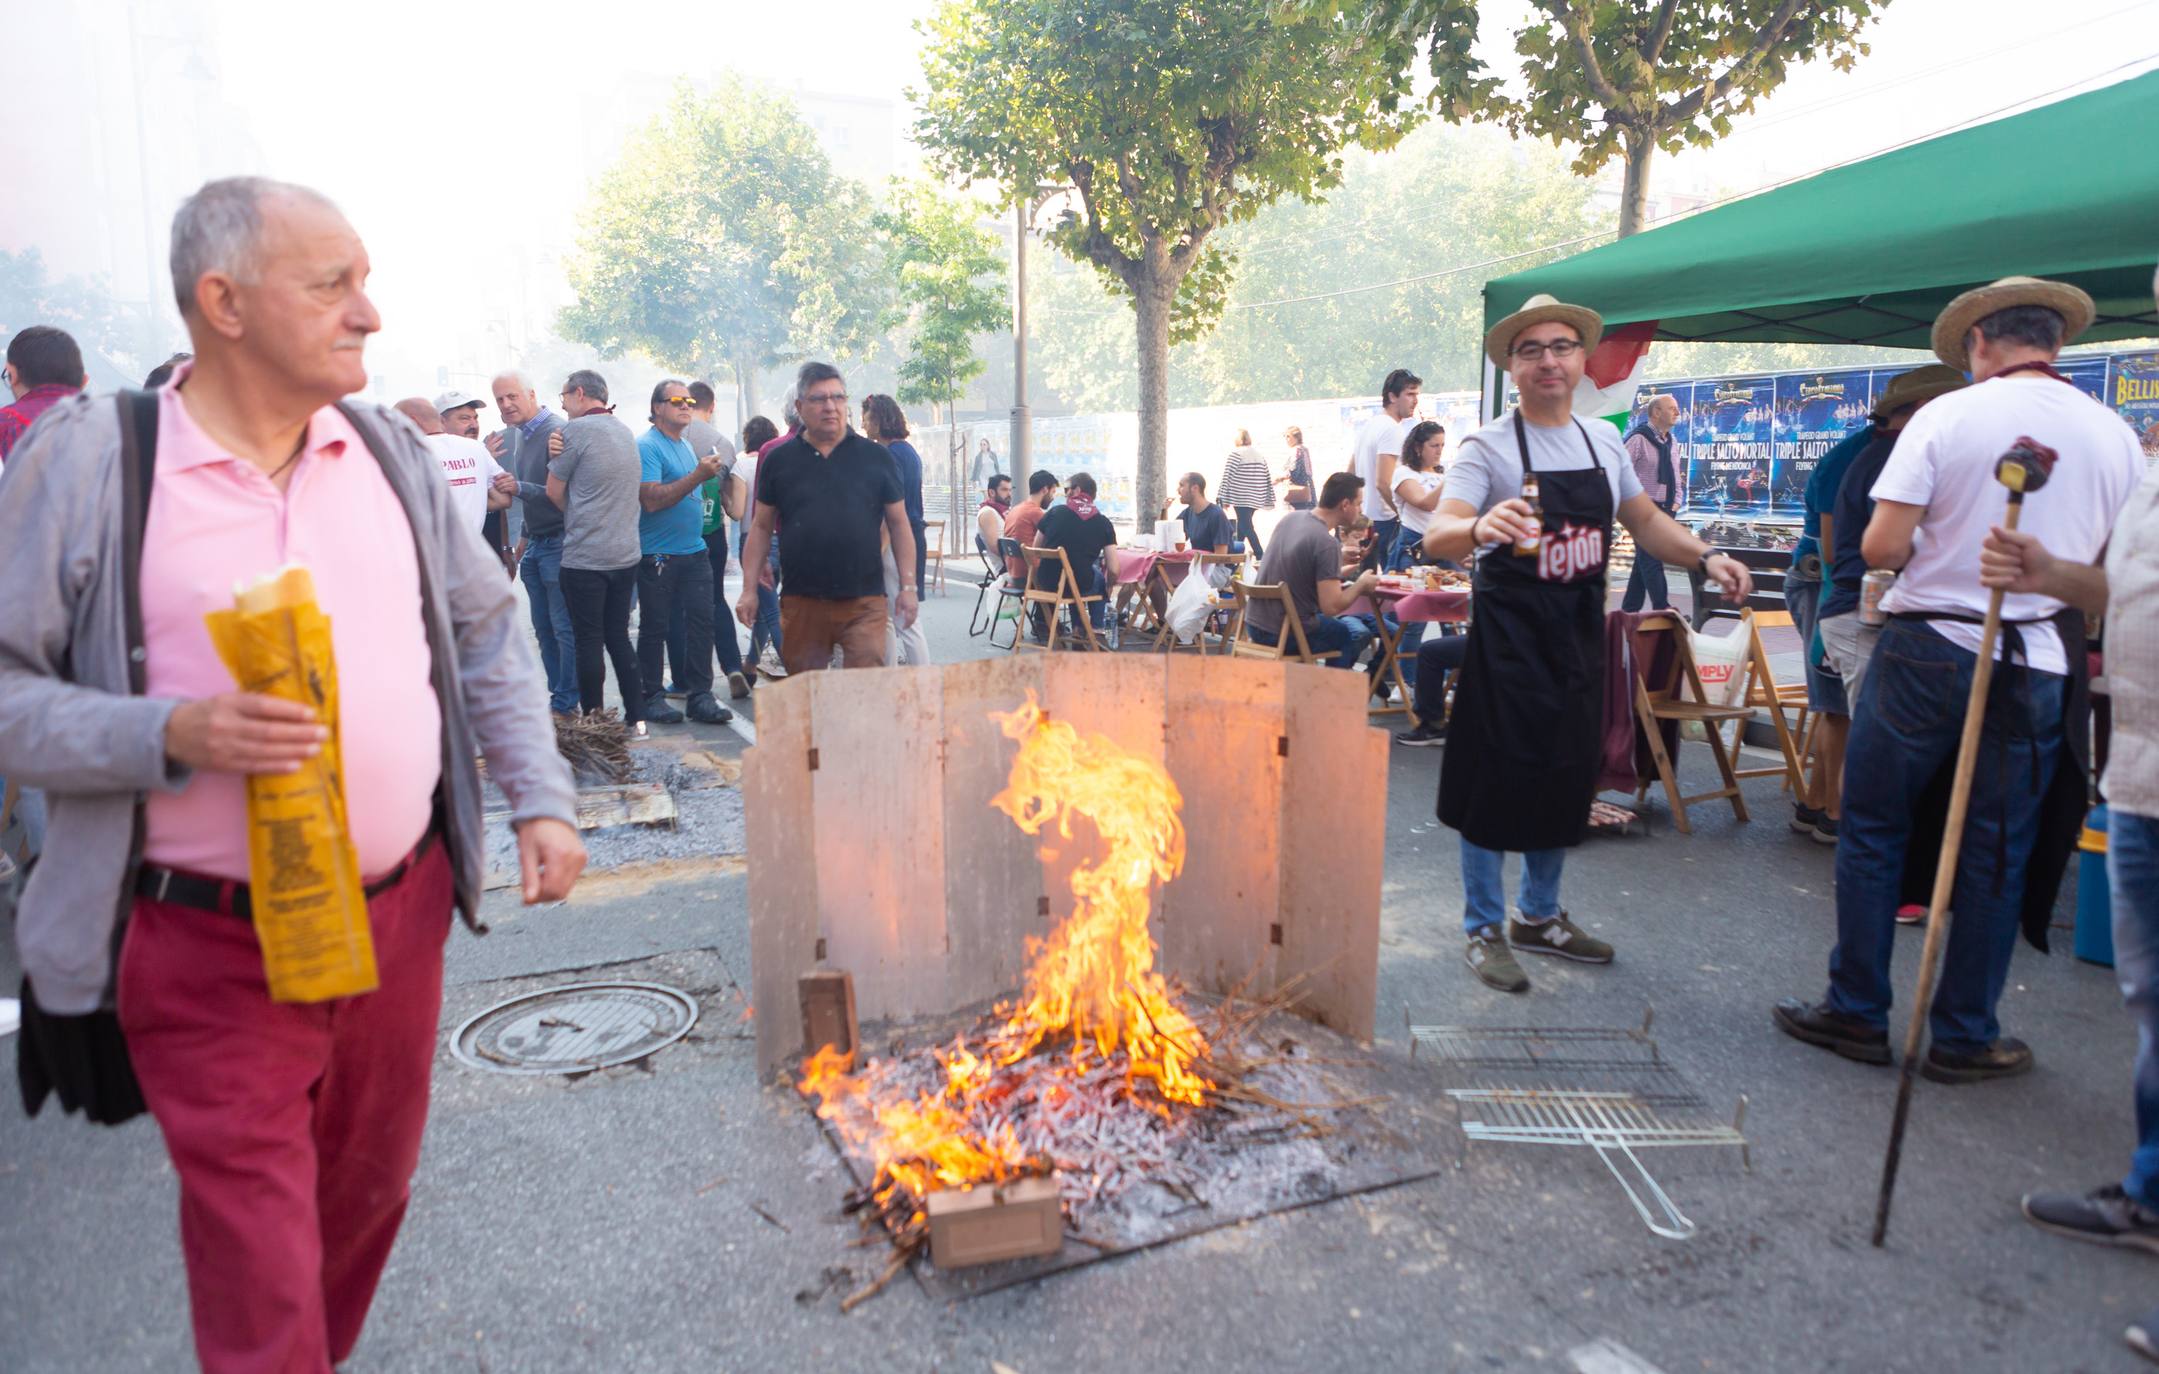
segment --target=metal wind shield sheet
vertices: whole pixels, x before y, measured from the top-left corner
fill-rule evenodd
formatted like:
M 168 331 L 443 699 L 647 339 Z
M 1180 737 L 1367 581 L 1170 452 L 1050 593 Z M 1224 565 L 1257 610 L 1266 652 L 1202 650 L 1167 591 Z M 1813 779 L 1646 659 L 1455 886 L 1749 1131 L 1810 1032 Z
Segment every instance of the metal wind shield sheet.
M 1540 291 L 1597 309 L 1609 325 L 1654 319 L 1659 339 L 1848 343 L 1927 348 L 1932 320 L 1954 295 L 2004 276 L 2022 274 L 2070 281 L 2093 295 L 2100 314 L 2086 341 L 2159 334 L 2150 288 L 2155 248 L 2153 208 L 2159 205 L 2159 143 L 2147 135 L 2159 120 L 2159 73 L 2152 73 L 2020 114 L 1872 157 L 1543 266 L 1490 281 L 1484 289 L 1487 327 Z

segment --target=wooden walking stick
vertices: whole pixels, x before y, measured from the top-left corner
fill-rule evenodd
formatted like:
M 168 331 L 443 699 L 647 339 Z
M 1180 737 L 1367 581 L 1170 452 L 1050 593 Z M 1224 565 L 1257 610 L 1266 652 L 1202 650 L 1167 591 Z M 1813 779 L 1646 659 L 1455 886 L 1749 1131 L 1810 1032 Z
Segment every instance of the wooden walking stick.
M 1883 1247 L 1920 1053 L 1934 994 L 1940 956 L 1946 944 L 1951 917 L 1948 907 L 1955 880 L 1994 664 L 1994 648 L 2000 631 L 2004 591 L 1998 587 L 1990 595 L 1967 705 L 1907 1033 L 1904 1040 L 1898 1091 L 1881 1177 L 1871 1243 L 1877 1248 Z M 1995 475 L 2009 490 L 2005 529 L 2017 530 L 2024 496 L 2043 488 L 2058 458 L 2055 450 L 2022 436 L 1996 462 Z

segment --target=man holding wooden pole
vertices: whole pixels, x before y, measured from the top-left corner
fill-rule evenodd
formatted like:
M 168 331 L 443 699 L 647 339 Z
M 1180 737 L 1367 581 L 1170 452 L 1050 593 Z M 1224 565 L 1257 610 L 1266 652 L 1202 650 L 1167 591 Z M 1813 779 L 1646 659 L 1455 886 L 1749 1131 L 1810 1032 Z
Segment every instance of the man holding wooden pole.
M 2013 277 L 1958 296 L 1934 323 L 1933 348 L 1947 365 L 1970 371 L 1978 385 L 1933 401 L 1913 418 L 1872 491 L 1877 504 L 1862 543 L 1868 566 L 1902 570 L 1882 604 L 1890 616 L 1854 706 L 1849 752 L 1872 763 L 1846 773 L 1837 867 L 1838 933 L 1826 996 L 1815 1005 L 1787 998 L 1773 1012 L 1786 1034 L 1863 1063 L 1887 1065 L 1894 918 L 1907 862 L 1936 865 L 1926 843 L 1943 775 L 1956 761 L 1965 796 L 1951 798 L 1947 815 L 1963 821 L 1944 841 L 1933 918 L 1949 926 L 1928 941 L 1947 948 L 1929 1015 L 1932 1045 L 1918 1071 L 1935 1082 L 1966 1083 L 2026 1073 L 2034 1062 L 2028 1045 L 2001 1033 L 1995 1014 L 2020 922 L 2035 946 L 2045 950 L 2048 915 L 2086 798 L 2086 671 L 2082 614 L 2052 595 L 1990 592 L 1981 582 L 1981 545 L 2009 508 L 2012 491 L 1998 471 L 2011 451 L 2057 453 L 2059 462 L 2023 511 L 2023 526 L 2063 558 L 2090 564 L 2142 473 L 2141 459 L 2131 431 L 2051 366 L 2060 348 L 2091 324 L 2094 303 L 2072 285 Z M 2000 631 L 1985 644 L 1989 662 L 2000 660 L 1989 687 L 1973 690 L 1983 635 L 1991 619 Z

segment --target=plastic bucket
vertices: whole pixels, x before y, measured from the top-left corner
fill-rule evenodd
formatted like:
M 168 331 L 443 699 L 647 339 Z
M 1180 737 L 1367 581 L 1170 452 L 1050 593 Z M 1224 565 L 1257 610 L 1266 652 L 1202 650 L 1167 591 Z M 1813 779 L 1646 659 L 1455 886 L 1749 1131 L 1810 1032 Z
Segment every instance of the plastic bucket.
M 2076 959 L 2112 968 L 2114 964 L 2110 892 L 2106 861 L 2108 810 L 2103 803 L 2090 811 L 2079 840 L 2077 904 L 2073 949 Z

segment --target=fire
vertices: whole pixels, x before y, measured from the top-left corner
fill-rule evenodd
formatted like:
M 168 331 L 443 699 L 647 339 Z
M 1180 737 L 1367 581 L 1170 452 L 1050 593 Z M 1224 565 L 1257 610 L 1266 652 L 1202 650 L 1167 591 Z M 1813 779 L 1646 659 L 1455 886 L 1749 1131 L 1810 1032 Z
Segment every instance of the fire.
M 991 802 L 1028 834 L 1072 841 L 1079 821 L 1091 824 L 1107 852 L 1074 868 L 1070 881 L 1076 909 L 1047 939 L 1029 939 L 1030 966 L 1019 999 L 997 1007 L 1004 1020 L 977 1053 L 960 1040 L 937 1054 L 944 1083 L 911 1099 L 882 1100 L 830 1045 L 807 1060 L 799 1090 L 819 1099 L 818 1113 L 874 1159 L 880 1193 L 899 1187 L 918 1199 L 934 1188 L 1012 1177 L 1030 1164 L 1009 1125 L 979 1130 L 971 1120 L 998 1069 L 1018 1064 L 1048 1044 L 1065 1051 L 1044 1070 L 1075 1077 L 1122 1054 L 1125 1079 L 1134 1099 L 1164 1113 L 1170 1103 L 1204 1106 L 1214 1086 L 1194 1067 L 1208 1052 L 1201 1031 L 1177 1005 L 1155 964 L 1156 948 L 1148 928 L 1152 888 L 1181 871 L 1185 849 L 1180 792 L 1165 770 L 1098 735 L 1083 736 L 1069 724 L 1048 719 L 1031 695 L 1024 706 L 996 717 L 1004 735 L 1020 744 L 1006 787 Z M 1054 1102 L 1062 1089 L 1049 1083 L 1041 1099 Z M 1152 1100 L 1138 1095 L 1142 1081 L 1151 1088 Z

